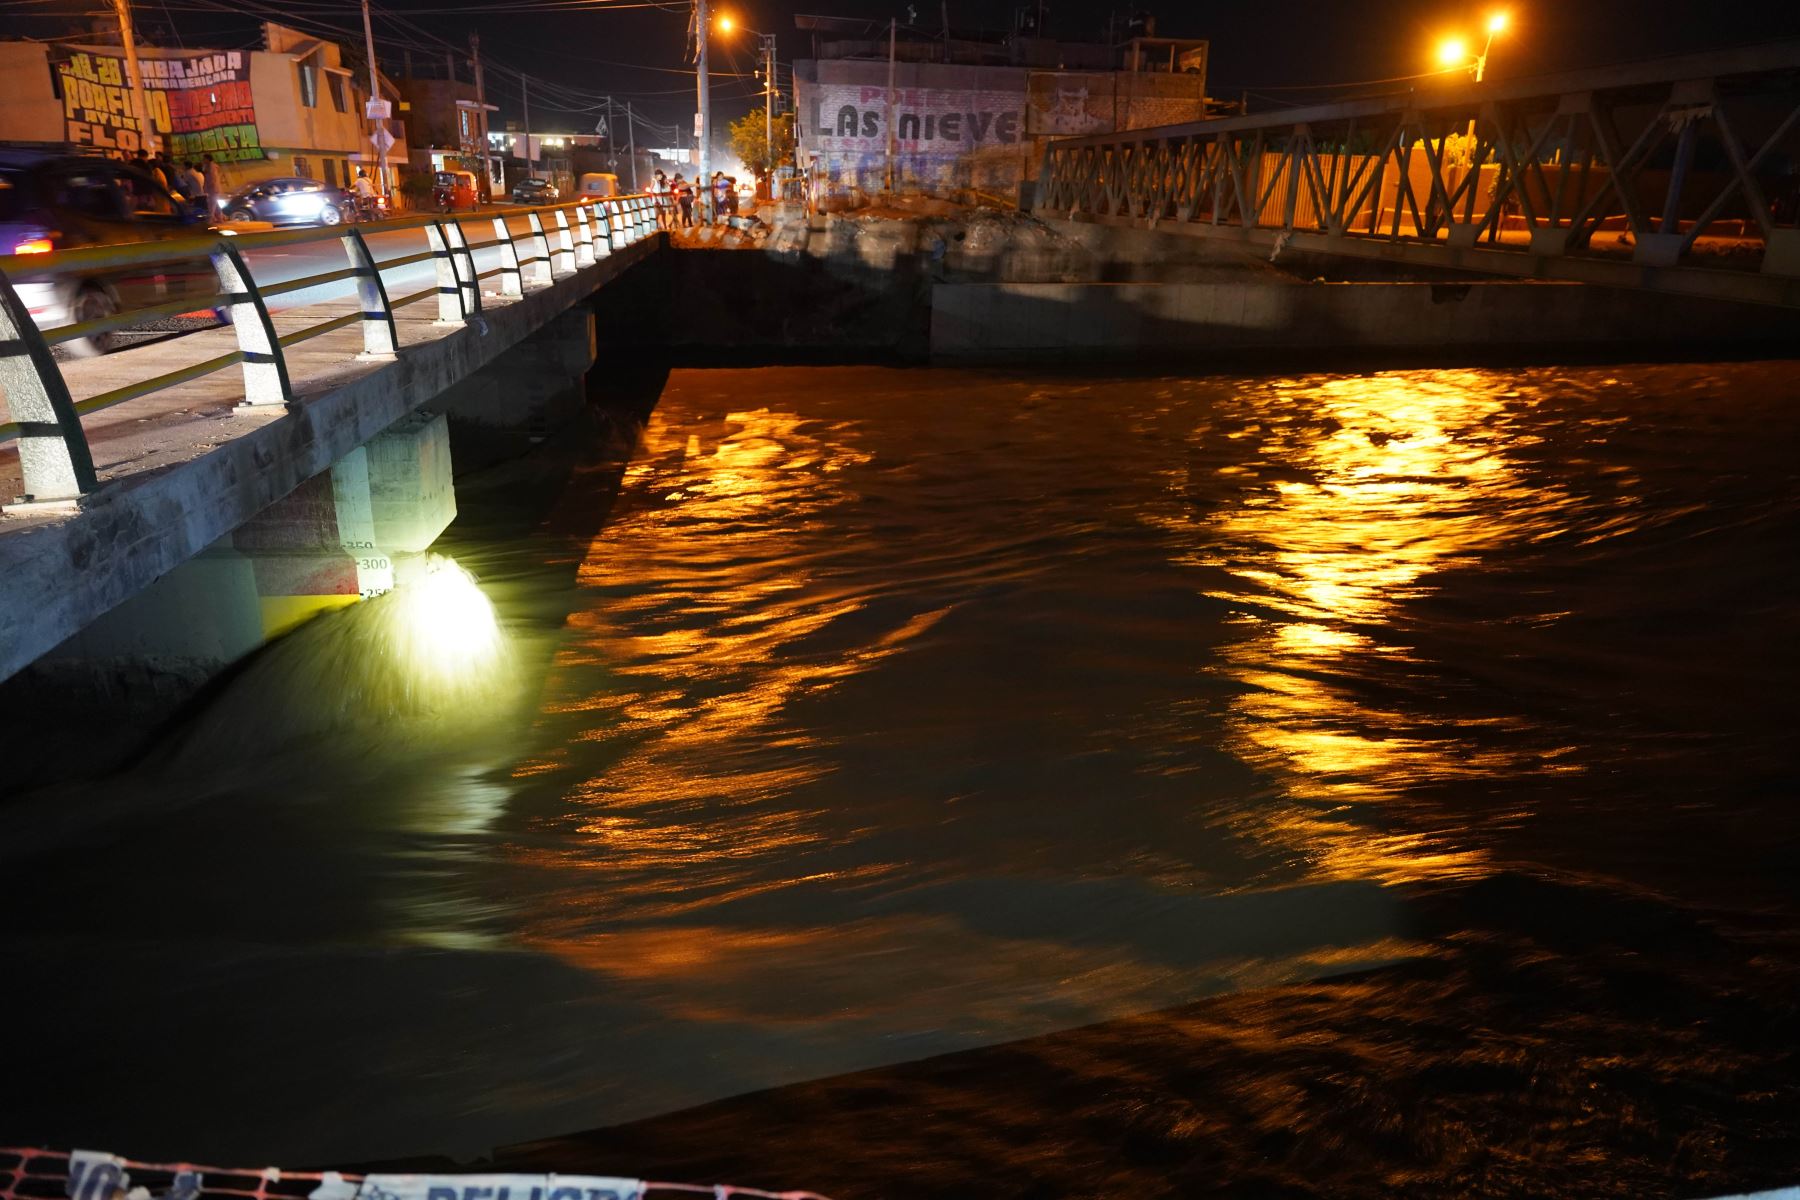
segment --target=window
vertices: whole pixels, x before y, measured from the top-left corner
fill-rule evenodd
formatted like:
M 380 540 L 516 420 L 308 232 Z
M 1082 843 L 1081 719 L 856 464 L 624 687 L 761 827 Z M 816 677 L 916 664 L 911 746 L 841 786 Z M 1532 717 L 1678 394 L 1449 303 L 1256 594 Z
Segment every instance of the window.
M 120 170 L 116 179 L 127 199 L 132 216 L 139 218 L 146 217 L 172 217 L 176 215 L 176 208 L 169 194 L 152 179 L 136 170 Z
M 119 220 L 125 217 L 127 211 L 121 193 L 115 189 L 115 182 L 110 173 L 84 171 L 60 177 L 54 189 L 57 203 L 83 215 L 103 220 Z
M 311 108 L 317 107 L 317 73 L 316 68 L 309 64 L 303 63 L 298 65 L 301 99 L 303 106 Z
M 296 156 L 292 159 L 294 174 L 298 177 L 310 179 L 312 174 L 308 158 Z
M 324 182 L 331 187 L 339 186 L 337 159 L 325 158 L 323 162 L 323 168 Z
M 347 112 L 346 88 L 344 78 L 336 73 L 328 73 L 327 80 L 334 109 L 339 113 Z

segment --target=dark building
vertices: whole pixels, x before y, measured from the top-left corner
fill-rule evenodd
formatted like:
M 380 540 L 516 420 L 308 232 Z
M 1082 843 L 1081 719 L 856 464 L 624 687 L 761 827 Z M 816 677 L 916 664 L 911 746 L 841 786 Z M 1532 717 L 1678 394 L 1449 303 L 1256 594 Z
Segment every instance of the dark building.
M 882 191 L 890 173 L 888 61 L 893 58 L 891 169 L 894 189 L 939 193 L 976 193 L 1011 201 L 1036 177 L 1045 142 L 1051 138 L 1200 120 L 1212 110 L 1206 95 L 1207 41 L 1155 37 L 1154 21 L 1141 17 L 1119 28 L 1120 39 L 1062 40 L 1048 36 L 1038 9 L 1023 9 L 1009 34 L 896 27 L 891 44 L 888 22 L 800 15 L 796 25 L 811 36 L 813 57 L 794 63 L 800 153 L 821 194 Z

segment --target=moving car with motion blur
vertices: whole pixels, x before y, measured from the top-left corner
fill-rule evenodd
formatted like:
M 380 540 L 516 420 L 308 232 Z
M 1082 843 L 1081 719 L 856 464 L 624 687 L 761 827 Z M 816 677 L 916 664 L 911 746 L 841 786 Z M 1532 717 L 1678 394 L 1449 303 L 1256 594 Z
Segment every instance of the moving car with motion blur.
M 0 150 L 0 252 L 15 256 L 4 265 L 7 278 L 39 330 L 103 319 L 125 310 L 175 301 L 184 295 L 211 296 L 217 291 L 217 277 L 205 259 L 87 269 L 33 277 L 30 256 L 68 249 L 167 240 L 206 233 L 206 205 L 178 199 L 145 171 L 110 159 L 21 150 Z M 74 356 L 96 356 L 124 343 L 118 330 L 62 343 L 64 350 Z
M 539 178 L 525 178 L 516 183 L 512 191 L 512 198 L 515 203 L 528 204 L 546 204 L 555 202 L 560 196 L 559 190 L 550 180 Z
M 620 195 L 619 178 L 613 173 L 586 173 L 579 178 L 579 194 L 585 199 L 596 199 Z
M 279 226 L 308 225 L 334 226 L 356 217 L 355 201 L 343 190 L 316 180 L 300 177 L 276 177 L 247 185 L 230 196 L 223 205 L 224 219 L 234 222 L 264 221 Z

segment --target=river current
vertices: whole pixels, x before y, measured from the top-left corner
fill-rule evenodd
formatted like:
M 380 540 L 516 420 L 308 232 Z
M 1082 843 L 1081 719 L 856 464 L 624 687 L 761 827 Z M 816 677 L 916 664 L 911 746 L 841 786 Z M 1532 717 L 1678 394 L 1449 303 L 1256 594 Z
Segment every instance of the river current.
M 548 453 L 458 485 L 462 516 L 440 547 L 479 578 L 508 635 L 507 669 L 444 706 L 414 692 L 375 631 L 388 597 L 318 620 L 249 664 L 131 773 L 27 798 L 7 810 L 5 962 L 26 1009 L 9 1025 L 2 1140 L 102 1147 L 143 1159 L 336 1164 L 493 1149 L 670 1114 L 629 1129 L 509 1152 L 511 1161 L 875 1195 L 1699 1195 L 1800 1181 L 1794 685 L 1800 678 L 1800 381 L 1791 362 L 1184 377 L 843 368 L 675 371 L 646 422 L 615 414 L 581 452 Z

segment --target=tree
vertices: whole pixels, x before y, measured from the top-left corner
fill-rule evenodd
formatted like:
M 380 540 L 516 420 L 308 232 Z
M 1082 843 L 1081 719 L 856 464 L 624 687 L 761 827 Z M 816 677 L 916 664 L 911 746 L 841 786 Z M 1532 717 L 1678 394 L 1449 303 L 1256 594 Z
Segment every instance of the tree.
M 728 125 L 730 151 L 766 183 L 769 163 L 765 113 L 759 109 Z M 774 166 L 779 167 L 793 164 L 795 160 L 795 133 L 792 113 L 773 117 L 774 148 Z

